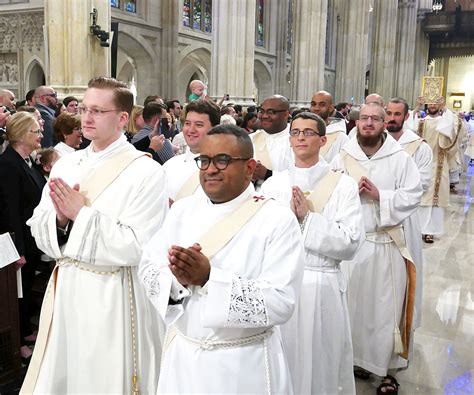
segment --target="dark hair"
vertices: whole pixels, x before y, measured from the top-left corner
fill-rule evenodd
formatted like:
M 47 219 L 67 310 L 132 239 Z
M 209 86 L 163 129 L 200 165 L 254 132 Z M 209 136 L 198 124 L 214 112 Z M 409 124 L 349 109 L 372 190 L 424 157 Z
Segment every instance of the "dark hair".
M 63 142 L 64 142 L 64 135 L 68 135 L 72 134 L 74 129 L 81 127 L 81 122 L 80 117 L 76 115 L 72 115 L 68 113 L 61 113 L 56 119 L 53 124 L 53 129 L 57 140 Z
M 237 113 L 242 112 L 242 105 L 236 104 L 232 106 L 234 107 L 234 109 Z
M 34 113 L 38 110 L 36 108 L 31 106 L 25 105 L 24 105 L 17 108 L 17 112 L 25 112 Z
M 248 124 L 249 121 L 255 118 L 257 118 L 257 114 L 254 112 L 249 112 L 244 116 L 242 124 L 242 128 L 246 128 Z
M 290 130 L 291 130 L 293 122 L 298 119 L 307 119 L 315 121 L 317 126 L 317 130 L 320 136 L 325 136 L 326 132 L 326 125 L 324 121 L 319 115 L 309 112 L 302 112 L 298 114 L 292 119 L 292 120 L 290 124 Z
M 180 104 L 180 101 L 176 99 L 171 100 L 165 102 L 165 103 L 168 109 L 168 111 L 172 109 L 174 109 L 174 103 L 176 103 Z
M 22 101 L 17 101 L 15 104 L 15 108 L 18 112 L 18 109 L 21 107 L 25 107 L 23 106 L 27 105 L 27 101 L 25 100 L 20 100 Z
M 162 99 L 159 95 L 150 95 L 145 98 L 144 103 L 143 105 L 145 106 L 149 103 L 154 102 L 159 99 L 159 100 L 163 100 Z
M 396 97 L 391 99 L 390 98 L 389 103 L 402 104 L 404 104 L 404 114 L 407 114 L 409 111 L 409 107 L 407 102 L 405 99 L 398 97 Z
M 344 108 L 349 104 L 345 102 L 340 102 L 342 103 L 338 103 L 335 107 L 336 110 L 339 111 Z
M 247 113 L 252 113 L 256 112 L 256 106 L 254 105 L 250 106 L 247 109 Z
M 235 112 L 235 108 L 234 105 L 226 105 L 221 108 L 220 113 L 221 116 L 227 114 L 231 115 L 230 114 L 232 108 Z
M 311 111 L 307 108 L 297 108 L 291 112 L 291 117 L 293 118 L 297 115 L 304 112 L 307 112 Z
M 242 156 L 252 158 L 254 153 L 253 149 L 253 145 L 251 140 L 247 132 L 243 129 L 237 126 L 229 124 L 219 125 L 211 128 L 207 134 L 207 136 L 218 135 L 227 135 L 234 136 L 237 140 L 240 150 Z
M 102 77 L 96 77 L 90 80 L 88 84 L 88 88 L 104 89 L 108 89 L 114 91 L 114 103 L 118 110 L 127 112 L 129 115 L 133 107 L 133 94 L 126 84 L 114 78 L 100 76 Z
M 186 116 L 190 112 L 195 112 L 201 114 L 207 114 L 209 118 L 211 125 L 214 126 L 219 125 L 220 121 L 220 112 L 219 108 L 213 101 L 206 99 L 199 99 L 191 102 L 186 105 L 185 110 Z
M 150 102 L 144 107 L 142 116 L 146 124 L 147 123 L 151 121 L 153 117 L 157 116 L 157 115 L 161 117 L 162 111 L 167 109 L 166 105 L 160 103 L 154 102 Z
M 69 96 L 63 99 L 63 105 L 67 107 L 70 102 L 75 101 L 79 103 L 79 100 L 76 98 L 72 96 Z
M 32 89 L 27 92 L 25 97 L 26 101 L 31 101 L 33 98 L 35 93 L 35 89 Z

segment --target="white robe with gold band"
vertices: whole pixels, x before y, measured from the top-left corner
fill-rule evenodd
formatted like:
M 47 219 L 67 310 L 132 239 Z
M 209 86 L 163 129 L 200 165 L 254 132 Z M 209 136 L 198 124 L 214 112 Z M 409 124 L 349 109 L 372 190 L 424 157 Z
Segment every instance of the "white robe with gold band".
M 270 134 L 261 129 L 250 135 L 251 138 L 254 145 L 254 158 L 259 161 L 261 161 L 264 166 L 273 171 L 282 171 L 287 169 L 290 164 L 294 162 L 293 155 L 289 141 L 289 124 L 285 129 L 280 132 L 274 134 Z M 271 163 L 265 162 L 268 158 Z
M 302 290 L 298 306 L 289 322 L 281 326 L 282 334 L 289 361 L 295 393 L 302 394 L 355 394 L 355 386 L 353 372 L 352 344 L 346 296 L 347 283 L 339 267 L 340 261 L 352 259 L 363 239 L 364 231 L 361 206 L 357 184 L 348 176 L 342 175 L 324 208 L 322 213 L 310 213 L 304 228 L 303 236 L 305 249 L 305 266 Z M 330 170 L 326 161 L 322 159 L 312 168 L 298 168 L 293 165 L 286 172 L 276 173 L 262 185 L 262 193 L 275 198 L 283 204 L 289 206 L 293 186 L 297 185 L 304 191 L 316 191 L 321 180 Z
M 329 163 L 333 160 L 335 156 L 339 153 L 342 148 L 349 139 L 346 133 L 346 124 L 345 120 L 341 119 L 342 120 L 336 120 L 329 124 L 326 128 L 326 133 L 327 141 L 326 145 L 321 148 L 320 155 Z
M 147 300 L 137 277 L 137 269 L 142 252 L 142 246 L 159 228 L 167 211 L 164 174 L 160 166 L 150 158 L 142 157 L 132 162 L 102 193 L 89 207 L 83 207 L 72 225 L 67 243 L 62 246 L 58 244 L 55 211 L 46 185 L 40 203 L 29 222 L 38 247 L 59 262 L 54 303 L 54 310 L 49 336 L 34 392 L 40 394 L 95 393 L 107 394 L 132 393 L 133 355 L 128 267 L 132 267 L 136 347 L 140 390 L 144 393 L 154 393 L 157 387 L 163 330 L 151 304 Z M 60 177 L 71 186 L 82 181 L 109 158 L 126 150 L 136 150 L 122 137 L 103 151 L 97 153 L 92 151 L 92 146 L 63 157 L 56 163 L 50 177 Z M 31 364 L 27 376 L 33 373 Z
M 378 375 L 385 376 L 388 369 L 406 366 L 406 361 L 394 353 L 394 331 L 400 322 L 405 294 L 407 273 L 404 259 L 388 234 L 381 232 L 381 228 L 392 226 L 403 226 L 406 240 L 420 236 L 415 229 L 410 228 L 408 218 L 415 213 L 421 199 L 422 191 L 419 171 L 413 160 L 391 136 L 386 136 L 383 146 L 369 159 L 360 147 L 356 138 L 350 140 L 331 164 L 334 169 L 348 172 L 343 157 L 345 151 L 352 156 L 365 171 L 368 177 L 379 190 L 380 200 L 376 201 L 361 197 L 366 235 L 366 239 L 353 260 L 349 261 L 348 265 L 352 270 L 350 277 L 348 291 L 348 299 L 354 354 L 354 364 Z
M 139 274 L 149 297 L 164 319 L 170 332 L 177 334 L 164 347 L 162 367 L 158 393 L 232 393 L 236 394 L 251 393 L 292 393 L 290 377 L 279 330 L 276 326 L 285 323 L 293 312 L 299 294 L 303 271 L 301 256 L 303 251 L 299 226 L 292 212 L 273 201 L 267 202 L 210 261 L 211 269 L 209 280 L 204 287 L 195 286 L 183 287 L 172 274 L 168 267 L 168 249 L 172 244 L 188 247 L 199 241 L 200 237 L 231 212 L 241 203 L 256 194 L 251 184 L 240 196 L 226 203 L 212 204 L 209 199 L 197 194 L 178 201 L 172 206 L 163 226 L 145 248 Z M 241 344 L 241 339 L 256 336 L 255 340 L 246 345 Z M 233 346 L 223 347 L 215 344 L 232 340 Z M 177 301 L 170 305 L 169 300 Z

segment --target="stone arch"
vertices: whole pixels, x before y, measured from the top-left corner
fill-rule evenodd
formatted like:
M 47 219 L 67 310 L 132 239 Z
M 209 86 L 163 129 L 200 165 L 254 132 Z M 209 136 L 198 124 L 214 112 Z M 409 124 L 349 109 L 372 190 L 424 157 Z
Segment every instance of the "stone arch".
M 39 86 L 46 84 L 46 80 L 44 70 L 44 68 L 39 59 L 35 58 L 29 63 L 26 69 L 25 75 L 26 87 L 26 92 Z
M 185 54 L 180 62 L 178 70 L 178 93 L 181 100 L 187 101 L 188 94 L 188 83 L 194 79 L 201 79 L 207 86 L 209 82 L 211 55 L 210 51 L 204 48 L 198 48 Z
M 157 70 L 153 61 L 154 55 L 152 49 L 146 47 L 141 41 L 147 41 L 144 39 L 138 40 L 127 32 L 123 31 L 119 31 L 118 40 L 118 59 L 117 70 L 119 70 L 118 77 L 121 76 L 129 80 L 123 81 L 131 84 L 133 80 L 136 84 L 137 96 L 137 103 L 141 103 L 147 95 L 154 94 L 159 94 Z
M 265 98 L 270 96 L 274 93 L 273 88 L 271 72 L 262 61 L 256 59 L 254 62 L 254 77 L 256 92 L 256 96 L 255 98 L 257 103 L 261 102 Z

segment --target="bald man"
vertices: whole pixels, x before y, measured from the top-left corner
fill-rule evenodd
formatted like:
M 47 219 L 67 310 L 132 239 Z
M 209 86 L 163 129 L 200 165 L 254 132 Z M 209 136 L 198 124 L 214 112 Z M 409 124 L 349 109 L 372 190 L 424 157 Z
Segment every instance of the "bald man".
M 0 89 L 0 105 L 5 106 L 8 110 L 11 114 L 11 112 L 15 112 L 15 95 L 12 91 L 5 89 Z
M 344 145 L 348 140 L 345 120 L 343 119 L 334 118 L 335 109 L 332 95 L 326 91 L 317 91 L 312 97 L 311 102 L 310 111 L 320 116 L 324 121 L 326 125 L 326 135 L 327 141 L 325 145 L 321 148 L 320 153 L 327 162 L 331 162 L 333 158 L 337 155 Z
M 374 103 L 378 105 L 383 108 L 385 108 L 385 105 L 384 100 L 382 96 L 376 93 L 373 93 L 366 96 L 365 100 L 365 104 L 369 104 Z M 357 132 L 357 128 L 356 126 L 352 128 L 348 134 L 349 138 L 352 138 L 356 136 Z

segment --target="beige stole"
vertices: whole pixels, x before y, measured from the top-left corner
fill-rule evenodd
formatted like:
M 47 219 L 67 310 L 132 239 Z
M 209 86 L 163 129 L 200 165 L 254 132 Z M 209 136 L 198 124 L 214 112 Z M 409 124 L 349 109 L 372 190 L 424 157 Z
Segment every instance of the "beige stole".
M 54 311 L 54 305 L 58 266 L 56 265 L 50 278 L 45 294 L 41 310 L 38 333 L 34 351 L 29 366 L 26 376 L 21 389 L 21 394 L 30 394 L 34 391 L 47 344 Z M 128 150 L 119 153 L 106 161 L 102 166 L 96 169 L 81 183 L 80 192 L 85 197 L 85 205 L 90 207 L 93 203 L 102 193 L 129 165 L 137 159 L 143 156 L 150 156 L 146 153 L 135 150 Z
M 320 181 L 316 186 L 313 191 L 309 194 L 307 198 L 310 211 L 316 213 L 322 213 L 325 206 L 329 200 L 340 179 L 343 175 L 341 173 L 330 170 Z
M 407 284 L 406 288 L 404 304 L 404 311 L 402 312 L 401 329 L 401 335 L 403 346 L 403 350 L 399 354 L 403 359 L 408 359 L 411 330 L 413 321 L 415 301 L 416 281 L 416 268 L 414 264 L 413 259 L 407 247 L 403 228 L 399 226 L 380 228 L 379 231 L 385 232 L 389 235 L 405 261 L 406 267 Z M 357 160 L 345 151 L 342 151 L 341 154 L 347 174 L 354 178 L 357 184 L 362 176 L 367 176 L 365 169 L 361 166 Z
M 197 170 L 190 176 L 189 176 L 176 195 L 174 202 L 183 198 L 193 195 L 199 186 L 200 185 L 199 170 Z
M 409 154 L 409 156 L 413 156 L 413 155 L 424 141 L 423 139 L 418 139 L 409 143 L 404 147 L 404 151 L 408 153 L 406 154 Z
M 330 149 L 337 139 L 339 135 L 339 133 L 343 133 L 338 131 L 338 132 L 333 133 L 329 134 L 326 134 L 326 143 L 320 150 L 320 155 L 324 156 Z
M 269 155 L 268 149 L 266 141 L 266 132 L 262 130 L 255 132 L 253 139 L 253 143 L 255 148 L 255 156 L 254 154 L 255 159 L 259 161 L 269 170 L 273 170 L 273 165 Z

